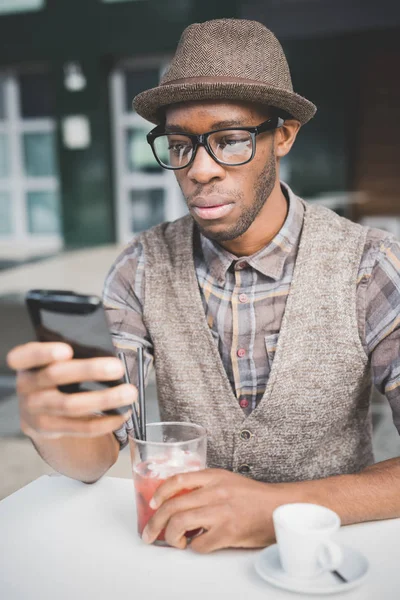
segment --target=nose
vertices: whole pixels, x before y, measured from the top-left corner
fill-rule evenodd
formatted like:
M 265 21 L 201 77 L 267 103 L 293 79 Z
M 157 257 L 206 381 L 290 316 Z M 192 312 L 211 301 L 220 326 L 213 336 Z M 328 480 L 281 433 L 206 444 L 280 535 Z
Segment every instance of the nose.
M 213 159 L 203 146 L 199 146 L 197 149 L 196 155 L 188 170 L 188 176 L 193 182 L 204 184 L 208 183 L 214 179 L 218 179 L 222 180 L 225 176 L 225 169 Z

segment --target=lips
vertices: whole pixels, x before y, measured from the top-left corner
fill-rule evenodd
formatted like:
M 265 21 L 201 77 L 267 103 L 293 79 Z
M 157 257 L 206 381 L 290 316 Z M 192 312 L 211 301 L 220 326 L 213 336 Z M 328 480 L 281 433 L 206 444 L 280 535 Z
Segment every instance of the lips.
M 225 204 L 217 206 L 202 207 L 194 206 L 193 211 L 202 219 L 207 220 L 218 219 L 223 217 L 227 215 L 233 208 L 234 204 Z
M 196 215 L 205 220 L 219 219 L 225 216 L 230 213 L 234 206 L 234 203 L 230 202 L 223 202 L 218 198 L 201 198 L 197 199 L 192 205 L 192 209 Z

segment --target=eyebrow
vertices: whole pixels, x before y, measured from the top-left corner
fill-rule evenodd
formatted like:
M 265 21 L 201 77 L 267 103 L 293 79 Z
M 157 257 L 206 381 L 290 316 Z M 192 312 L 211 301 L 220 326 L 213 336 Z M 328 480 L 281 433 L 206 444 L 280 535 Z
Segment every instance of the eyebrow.
M 226 128 L 233 127 L 244 127 L 243 123 L 238 120 L 227 120 L 223 121 L 214 122 L 210 131 Z M 184 128 L 178 125 L 174 124 L 169 124 L 164 127 L 166 133 L 174 132 L 187 133 L 192 133 Z

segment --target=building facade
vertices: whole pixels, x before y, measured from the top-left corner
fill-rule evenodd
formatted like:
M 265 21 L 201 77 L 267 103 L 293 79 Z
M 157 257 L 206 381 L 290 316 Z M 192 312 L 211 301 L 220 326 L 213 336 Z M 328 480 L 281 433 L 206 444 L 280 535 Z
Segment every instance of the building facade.
M 400 131 L 396 113 L 400 98 L 398 67 L 400 60 L 400 11 L 397 3 L 386 0 L 348 3 L 343 0 L 265 0 L 237 1 L 161 0 L 1 0 L 0 15 L 0 260 L 55 253 L 61 249 L 128 241 L 136 233 L 164 220 L 172 220 L 184 214 L 187 208 L 172 173 L 158 168 L 144 137 L 152 126 L 132 111 L 131 100 L 136 93 L 155 84 L 167 64 L 184 27 L 193 22 L 222 17 L 256 18 L 268 25 L 281 40 L 290 64 L 295 89 L 319 105 L 317 115 L 301 132 L 296 145 L 282 167 L 282 177 L 303 197 L 323 203 L 352 218 L 400 231 L 400 205 L 397 199 L 399 185 Z

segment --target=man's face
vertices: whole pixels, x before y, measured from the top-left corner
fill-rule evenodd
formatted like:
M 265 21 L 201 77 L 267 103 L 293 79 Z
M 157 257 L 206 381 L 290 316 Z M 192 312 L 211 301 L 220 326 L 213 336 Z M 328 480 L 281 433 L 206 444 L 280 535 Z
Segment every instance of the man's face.
M 221 242 L 235 239 L 244 234 L 259 214 L 271 193 L 276 181 L 276 162 L 274 150 L 274 132 L 266 132 L 256 137 L 256 152 L 253 160 L 244 165 L 228 167 L 217 163 L 201 145 L 198 149 L 194 161 L 186 168 L 174 172 L 186 200 L 190 212 L 205 237 Z M 214 130 L 235 127 L 254 127 L 269 119 L 268 108 L 249 103 L 204 101 L 172 105 L 166 110 L 166 126 L 171 132 L 175 127 L 180 131 L 199 134 Z

